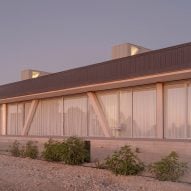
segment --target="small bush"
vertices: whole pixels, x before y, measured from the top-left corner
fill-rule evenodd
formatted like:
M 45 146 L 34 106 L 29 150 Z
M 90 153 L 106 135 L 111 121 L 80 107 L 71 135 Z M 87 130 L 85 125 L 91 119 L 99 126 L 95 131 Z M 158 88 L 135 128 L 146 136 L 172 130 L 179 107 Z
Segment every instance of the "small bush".
M 29 141 L 28 141 L 24 149 L 23 155 L 24 157 L 28 157 L 34 159 L 36 159 L 38 156 L 38 147 L 33 143 L 35 142 Z
M 169 155 L 164 158 L 161 159 L 161 160 L 150 165 L 149 170 L 151 173 L 155 175 L 158 180 L 165 181 L 176 181 L 182 176 L 183 176 L 187 168 L 187 164 L 179 161 L 179 158 L 176 152 L 172 151 Z
M 10 151 L 12 155 L 12 156 L 19 157 L 28 157 L 33 159 L 37 158 L 38 154 L 38 149 L 36 145 L 33 145 L 35 144 L 31 141 L 28 141 L 26 145 L 21 147 L 21 145 L 18 141 L 14 141 L 11 147 Z
M 77 165 L 81 164 L 85 162 L 88 162 L 90 156 L 88 150 L 87 150 L 85 142 L 79 138 L 75 137 L 71 137 L 67 139 L 65 143 L 66 147 L 66 149 L 62 159 L 67 164 Z
M 19 157 L 20 155 L 20 143 L 19 142 L 15 140 L 11 146 L 10 147 L 10 152 L 12 156 Z
M 118 151 L 114 152 L 114 154 L 110 157 L 106 158 L 106 167 L 110 170 L 116 174 L 125 175 L 135 175 L 144 170 L 144 164 L 138 159 L 137 155 L 135 155 L 131 148 L 132 147 L 125 145 L 127 146 L 121 147 L 122 148 Z
M 44 150 L 42 154 L 45 160 L 50 161 L 62 161 L 62 159 L 66 149 L 65 143 L 64 142 L 60 142 L 54 141 L 51 139 L 46 143 L 45 142 L 44 149 Z
M 46 142 L 44 146 L 43 156 L 45 160 L 52 161 L 62 161 L 66 164 L 78 165 L 84 163 L 84 162 L 88 162 L 90 157 L 89 152 L 87 148 L 87 146 L 85 142 L 79 138 L 75 137 L 71 137 L 66 140 L 67 141 L 60 142 L 49 140 L 47 144 Z

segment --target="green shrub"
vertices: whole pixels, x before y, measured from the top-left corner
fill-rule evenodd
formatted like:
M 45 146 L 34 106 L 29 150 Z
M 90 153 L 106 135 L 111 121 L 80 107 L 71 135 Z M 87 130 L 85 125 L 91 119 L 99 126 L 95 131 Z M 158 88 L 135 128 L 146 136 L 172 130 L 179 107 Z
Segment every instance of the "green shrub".
M 44 145 L 44 150 L 42 154 L 45 160 L 50 161 L 62 161 L 62 157 L 65 152 L 66 148 L 65 143 L 63 142 L 58 142 L 51 139 L 46 143 Z
M 24 148 L 23 155 L 25 157 L 33 158 L 31 159 L 36 159 L 38 156 L 38 147 L 33 143 L 35 142 L 30 141 L 29 140 Z
M 144 165 L 134 153 L 132 150 L 130 146 L 126 145 L 127 146 L 121 147 L 122 148 L 118 151 L 114 152 L 114 154 L 110 157 L 106 158 L 106 167 L 110 170 L 116 174 L 125 175 L 135 175 L 144 170 Z
M 69 137 L 65 142 L 66 149 L 62 159 L 66 164 L 78 165 L 84 163 L 84 162 L 88 162 L 90 156 L 86 146 L 85 142 L 79 138 L 75 137 Z
M 187 168 L 187 164 L 179 161 L 179 158 L 176 152 L 172 151 L 169 155 L 164 158 L 161 159 L 161 160 L 150 165 L 149 170 L 151 173 L 155 175 L 158 180 L 165 181 L 176 181 L 182 176 L 183 176 Z
M 14 141 L 12 145 L 11 144 L 11 148 L 10 151 L 12 156 L 19 157 L 28 157 L 33 159 L 37 158 L 38 154 L 38 148 L 35 144 L 34 146 L 34 142 L 30 141 L 29 140 L 25 146 L 24 144 L 21 148 L 21 144 L 17 141 Z
M 44 146 L 43 156 L 45 160 L 52 161 L 62 161 L 66 164 L 78 165 L 88 161 L 89 159 L 89 153 L 86 145 L 84 141 L 79 138 L 75 137 L 71 137 L 66 140 L 67 141 L 60 142 L 49 140 L 47 144 L 46 142 Z
M 10 147 L 10 152 L 12 156 L 19 157 L 20 155 L 20 144 L 16 139 Z

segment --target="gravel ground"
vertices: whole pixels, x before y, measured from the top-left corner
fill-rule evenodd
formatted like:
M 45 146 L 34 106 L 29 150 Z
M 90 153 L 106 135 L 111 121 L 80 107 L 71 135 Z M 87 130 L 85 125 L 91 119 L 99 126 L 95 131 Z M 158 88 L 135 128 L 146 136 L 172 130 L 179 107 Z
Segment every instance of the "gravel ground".
M 0 155 L 0 191 L 66 191 L 173 191 L 191 191 L 191 185 L 187 184 L 179 183 L 165 182 L 161 182 L 151 178 L 147 178 L 138 176 L 116 176 L 109 172 L 105 170 L 95 169 L 87 167 L 71 166 L 62 164 L 52 163 L 44 161 L 28 159 L 19 158 L 8 156 Z

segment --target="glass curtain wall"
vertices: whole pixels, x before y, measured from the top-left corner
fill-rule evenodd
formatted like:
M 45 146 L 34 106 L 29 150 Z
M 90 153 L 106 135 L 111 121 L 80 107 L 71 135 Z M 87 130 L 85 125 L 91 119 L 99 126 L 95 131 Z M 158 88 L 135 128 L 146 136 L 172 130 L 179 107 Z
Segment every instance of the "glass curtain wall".
M 111 132 L 114 137 L 126 137 L 145 138 L 156 137 L 156 89 L 151 87 L 144 87 L 140 89 L 130 88 L 132 89 L 123 89 L 108 91 L 101 91 L 96 93 L 97 98 L 103 110 Z M 36 136 L 79 136 L 84 137 L 88 136 L 93 137 L 104 137 L 103 131 L 97 116 L 91 103 L 88 99 L 87 95 L 78 95 L 76 96 L 69 96 L 39 100 L 28 134 Z M 25 102 L 27 103 L 8 104 L 7 115 L 7 133 L 11 135 L 21 135 L 22 129 L 29 113 L 31 102 Z
M 75 96 L 71 97 L 68 97 L 64 98 L 64 135 L 69 136 L 86 136 L 88 135 L 87 126 L 87 111 L 88 107 L 87 102 L 87 96 Z
M 156 137 L 156 89 L 138 89 L 133 91 L 133 137 L 145 138 L 149 138 Z
M 19 103 L 17 104 L 8 104 L 7 109 L 7 134 L 10 135 L 21 135 L 22 130 L 24 125 L 24 103 Z
M 88 129 L 89 133 L 88 131 L 88 136 L 93 137 L 104 137 L 104 134 L 101 127 L 100 123 L 96 114 L 91 104 L 91 103 L 88 102 Z
M 97 93 L 97 96 L 103 110 L 105 114 L 105 116 L 107 120 L 108 124 L 113 136 L 118 136 L 119 132 L 119 98 L 118 92 L 114 91 L 110 91 L 108 92 L 103 92 Z
M 120 93 L 120 101 L 119 118 L 119 126 L 120 132 L 119 136 L 122 137 L 132 137 L 132 123 L 133 119 L 132 110 L 132 90 L 122 90 L 118 93 Z
M 97 93 L 98 98 L 104 112 L 110 128 L 114 137 L 124 137 L 147 138 L 152 138 L 156 137 L 156 88 L 151 88 L 145 87 L 147 88 L 135 89 L 127 89 L 111 91 Z
M 2 135 L 2 105 L 0 103 L 0 135 Z
M 191 104 L 191 86 L 186 84 L 186 81 L 185 83 L 169 84 L 165 85 L 164 109 L 164 120 L 165 138 L 170 138 L 177 139 L 177 138 L 181 139 L 186 138 L 190 138 L 191 124 L 191 108 L 190 110 Z
M 39 101 L 34 117 L 32 121 L 29 133 L 29 135 L 44 136 L 51 136 L 49 135 L 56 136 L 63 136 L 63 98 L 61 97 L 62 98 L 44 99 Z

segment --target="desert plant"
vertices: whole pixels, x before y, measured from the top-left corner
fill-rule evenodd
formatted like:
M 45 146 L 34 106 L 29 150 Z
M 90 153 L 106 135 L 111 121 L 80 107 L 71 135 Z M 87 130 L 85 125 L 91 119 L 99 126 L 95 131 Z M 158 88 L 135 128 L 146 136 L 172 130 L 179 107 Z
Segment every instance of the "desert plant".
M 24 144 L 21 148 L 21 145 L 16 139 L 11 146 L 11 147 L 10 151 L 12 156 L 19 157 L 28 157 L 33 159 L 37 158 L 38 154 L 38 148 L 35 144 L 34 146 L 34 142 L 30 141 L 29 140 L 25 146 Z
M 144 170 L 144 165 L 135 154 L 132 150 L 130 146 L 126 145 L 127 146 L 121 147 L 122 148 L 118 151 L 114 152 L 115 153 L 111 156 L 106 158 L 106 167 L 110 170 L 116 174 L 125 175 L 135 175 Z
M 25 157 L 33 158 L 31 159 L 36 159 L 38 156 L 38 147 L 33 143 L 35 142 L 30 141 L 29 140 L 24 148 L 23 155 Z
M 62 161 L 66 164 L 78 165 L 79 164 L 86 162 L 89 160 L 89 152 L 86 145 L 85 141 L 84 141 L 79 138 L 75 137 L 71 137 L 66 140 L 62 142 L 55 141 L 50 139 L 44 146 L 43 156 L 45 160 L 52 161 Z
M 51 139 L 46 143 L 44 145 L 44 150 L 42 154 L 45 160 L 52 161 L 62 161 L 62 156 L 65 152 L 66 147 L 64 142 L 58 142 Z
M 10 147 L 10 152 L 12 156 L 19 157 L 20 155 L 20 144 L 16 139 Z
M 66 149 L 62 157 L 62 160 L 67 164 L 77 165 L 81 164 L 85 162 L 88 162 L 90 156 L 85 142 L 81 139 L 76 137 L 69 137 L 65 142 Z
M 161 160 L 154 163 L 149 166 L 149 171 L 156 176 L 157 179 L 163 181 L 176 181 L 182 176 L 183 176 L 187 168 L 187 164 L 183 162 L 179 161 L 179 158 L 177 153 L 173 151 L 167 156 L 161 159 Z

